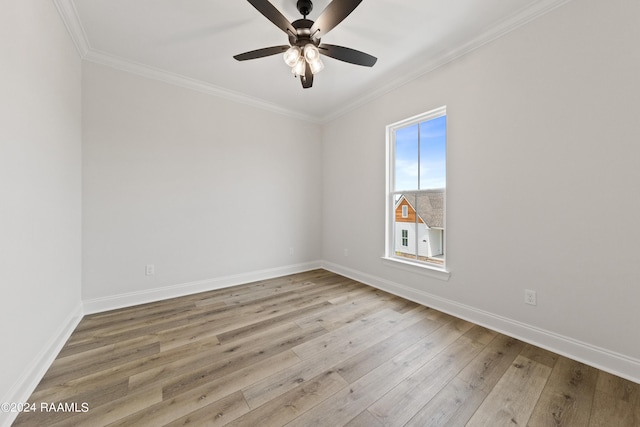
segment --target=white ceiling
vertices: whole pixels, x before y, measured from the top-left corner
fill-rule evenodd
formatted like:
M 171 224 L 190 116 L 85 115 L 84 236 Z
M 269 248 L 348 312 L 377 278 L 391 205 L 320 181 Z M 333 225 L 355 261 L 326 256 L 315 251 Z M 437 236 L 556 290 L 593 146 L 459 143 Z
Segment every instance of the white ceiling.
M 379 61 L 371 68 L 358 66 L 324 57 L 325 69 L 315 77 L 312 89 L 302 89 L 299 79 L 295 79 L 280 55 L 242 62 L 232 59 L 233 55 L 268 46 L 287 44 L 287 36 L 244 0 L 54 0 L 83 58 L 162 80 L 317 122 L 329 120 L 381 94 L 423 74 L 529 21 L 569 0 L 365 0 L 339 25 L 323 38 L 322 42 L 340 45 L 363 51 L 377 57 Z M 296 0 L 272 0 L 273 4 L 291 21 L 301 18 L 295 6 Z M 331 0 L 317 0 L 308 19 L 315 20 Z

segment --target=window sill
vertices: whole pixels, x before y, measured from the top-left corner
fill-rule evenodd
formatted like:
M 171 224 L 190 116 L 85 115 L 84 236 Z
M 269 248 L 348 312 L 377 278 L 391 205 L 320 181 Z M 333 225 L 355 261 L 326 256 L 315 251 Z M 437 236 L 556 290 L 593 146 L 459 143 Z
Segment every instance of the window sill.
M 382 257 L 383 264 L 406 271 L 423 275 L 445 281 L 449 280 L 451 273 L 444 269 L 433 266 L 406 261 L 390 257 Z

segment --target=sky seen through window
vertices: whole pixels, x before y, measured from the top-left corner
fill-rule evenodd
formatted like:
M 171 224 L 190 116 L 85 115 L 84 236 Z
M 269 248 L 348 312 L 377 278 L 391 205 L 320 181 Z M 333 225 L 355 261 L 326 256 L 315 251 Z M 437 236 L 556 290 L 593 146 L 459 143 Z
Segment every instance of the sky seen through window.
M 436 118 L 396 130 L 395 139 L 395 190 L 417 190 L 446 188 L 446 116 Z

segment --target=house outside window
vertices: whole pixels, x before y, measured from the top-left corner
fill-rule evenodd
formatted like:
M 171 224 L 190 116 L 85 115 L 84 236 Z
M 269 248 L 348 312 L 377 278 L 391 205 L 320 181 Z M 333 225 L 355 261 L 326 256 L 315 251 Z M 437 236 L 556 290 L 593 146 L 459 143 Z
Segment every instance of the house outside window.
M 440 270 L 445 270 L 445 206 L 446 184 L 446 106 L 425 113 L 387 126 L 387 202 L 386 257 Z

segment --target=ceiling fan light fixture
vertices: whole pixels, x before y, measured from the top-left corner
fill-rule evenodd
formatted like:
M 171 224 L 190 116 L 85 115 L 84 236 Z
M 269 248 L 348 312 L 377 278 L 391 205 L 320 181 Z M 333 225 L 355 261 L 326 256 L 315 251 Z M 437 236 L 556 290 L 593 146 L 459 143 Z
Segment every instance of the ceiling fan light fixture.
M 301 49 L 297 46 L 291 46 L 284 54 L 284 60 L 287 65 L 291 67 L 294 67 L 298 62 L 301 56 Z
M 312 88 L 314 75 L 323 70 L 324 65 L 320 58 L 321 54 L 351 64 L 370 67 L 376 63 L 377 58 L 363 52 L 342 46 L 326 44 L 320 44 L 321 38 L 343 21 L 363 0 L 326 0 L 330 2 L 314 22 L 306 18 L 313 8 L 313 0 L 297 0 L 296 6 L 303 18 L 290 22 L 274 5 L 272 0 L 247 0 L 254 8 L 286 34 L 288 38 L 288 44 L 273 46 L 246 52 L 232 57 L 238 61 L 243 61 L 261 58 L 284 53 L 283 59 L 287 65 L 291 67 L 291 71 L 294 76 L 300 76 L 303 89 Z
M 292 68 L 292 73 L 296 76 L 305 76 L 306 64 L 304 57 L 300 56 L 299 57 L 297 61 Z
M 314 45 L 310 43 L 309 43 L 304 46 L 304 55 L 305 59 L 311 64 L 314 61 L 319 60 L 320 56 L 320 54 L 318 48 Z

